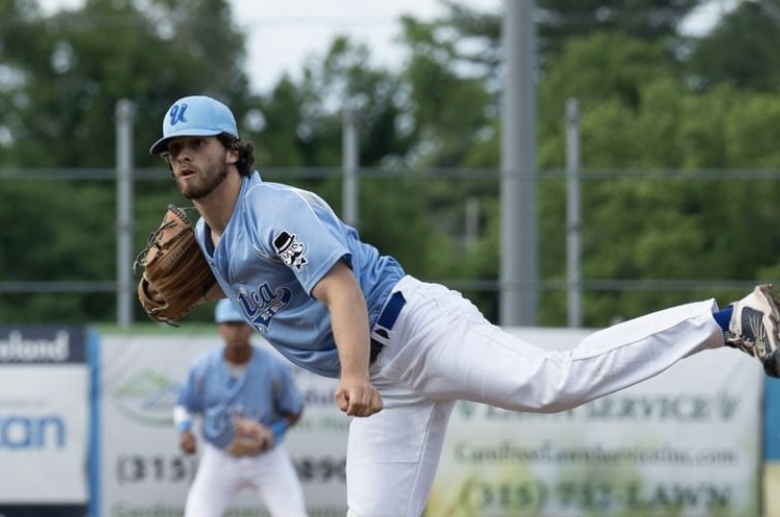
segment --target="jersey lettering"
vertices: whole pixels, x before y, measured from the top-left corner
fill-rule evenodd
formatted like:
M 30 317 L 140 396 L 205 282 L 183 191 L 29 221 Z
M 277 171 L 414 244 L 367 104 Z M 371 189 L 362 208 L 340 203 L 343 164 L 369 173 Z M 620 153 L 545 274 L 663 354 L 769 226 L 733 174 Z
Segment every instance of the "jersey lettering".
M 238 295 L 238 301 L 244 313 L 250 322 L 257 331 L 263 333 L 267 331 L 273 317 L 279 312 L 289 305 L 293 293 L 290 288 L 283 286 L 279 287 L 274 291 L 271 290 L 267 282 L 266 282 L 253 291 L 248 292 L 242 288 Z

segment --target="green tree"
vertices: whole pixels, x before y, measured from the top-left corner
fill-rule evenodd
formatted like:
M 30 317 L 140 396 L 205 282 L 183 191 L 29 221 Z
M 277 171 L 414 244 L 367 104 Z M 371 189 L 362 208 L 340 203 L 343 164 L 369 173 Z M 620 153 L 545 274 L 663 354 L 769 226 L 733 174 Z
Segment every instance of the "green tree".
M 538 0 L 537 5 L 542 12 L 537 27 L 544 52 L 555 54 L 562 50 L 571 39 L 577 39 L 597 33 L 620 33 L 641 41 L 652 42 L 673 41 L 677 39 L 679 25 L 695 8 L 704 2 L 700 0 L 635 0 L 630 2 L 615 0 Z
M 184 203 L 160 162 L 147 155 L 148 145 L 160 135 L 160 116 L 175 97 L 204 91 L 232 104 L 244 137 L 257 143 L 257 164 L 265 178 L 312 188 L 338 209 L 341 205 L 342 109 L 347 99 L 359 115 L 362 167 L 382 167 L 382 173 L 360 175 L 361 234 L 369 242 L 400 259 L 410 273 L 433 280 L 497 279 L 500 228 L 497 168 L 500 154 L 500 13 L 479 13 L 449 1 L 446 16 L 432 22 L 403 18 L 401 40 L 409 52 L 400 74 L 372 66 L 369 50 L 342 37 L 306 64 L 299 79 L 284 78 L 266 94 L 253 94 L 243 73 L 243 35 L 235 29 L 224 0 L 125 2 L 91 0 L 80 10 L 43 17 L 32 0 L 0 4 L 0 167 L 111 167 L 114 161 L 113 112 L 117 99 L 128 98 L 137 103 L 136 163 L 159 170 L 159 181 L 136 182 L 136 249 L 140 249 L 168 202 Z M 593 326 L 706 295 L 695 281 L 713 279 L 758 280 L 779 271 L 780 236 L 775 223 L 776 181 L 737 181 L 758 172 L 735 173 L 728 181 L 699 169 L 778 169 L 776 121 L 780 108 L 771 88 L 756 88 L 757 80 L 692 82 L 690 73 L 682 73 L 672 26 L 694 3 L 645 2 L 626 5 L 540 2 L 547 30 L 555 19 L 583 22 L 559 26 L 556 46 L 543 31 L 537 107 L 541 275 L 551 286 L 565 280 L 565 102 L 573 96 L 580 100 L 583 163 L 584 275 L 599 288 L 586 294 L 586 323 Z M 0 279 L 110 281 L 115 277 L 114 227 L 95 215 L 114 212 L 114 183 L 88 180 L 71 184 L 21 179 L 5 180 L 0 191 L 0 217 L 7 253 L 0 254 Z M 0 319 L 112 320 L 113 293 L 100 294 L 0 296 Z M 555 325 L 565 322 L 565 292 L 555 286 L 542 295 L 541 323 Z M 623 290 L 611 281 L 668 280 L 695 280 L 689 290 Z M 463 241 L 465 208 L 476 198 L 480 205 L 481 240 L 467 247 Z M 477 288 L 466 291 L 492 319 L 496 317 L 497 295 Z M 302 167 L 325 167 L 331 176 L 315 179 L 299 174 Z M 214 27 L 225 29 L 211 38 L 197 38 Z M 440 172 L 434 179 L 407 170 Z M 666 17 L 653 29 L 656 9 Z M 100 250 L 84 261 L 84 249 Z M 624 24 L 633 9 L 641 15 Z
M 3 164 L 45 167 L 105 167 L 113 165 L 115 154 L 113 125 L 115 107 L 118 99 L 127 98 L 137 103 L 138 164 L 153 163 L 146 152 L 148 144 L 159 136 L 160 116 L 175 97 L 195 92 L 208 92 L 242 106 L 249 97 L 248 81 L 242 69 L 245 37 L 232 23 L 229 4 L 225 0 L 153 1 L 147 10 L 141 11 L 140 2 L 115 2 L 108 0 L 89 0 L 81 9 L 56 13 L 48 18 L 23 16 L 12 17 L 0 26 L 0 61 L 18 80 L 0 87 L 0 100 L 4 108 L 1 122 L 17 145 L 10 145 L 3 154 Z
M 771 0 L 760 0 L 752 2 L 740 2 L 734 10 L 724 16 L 710 33 L 691 41 L 691 54 L 687 61 L 686 66 L 692 87 L 702 89 L 725 83 L 738 87 L 757 91 L 776 92 L 780 76 L 780 57 L 775 50 L 780 44 L 780 5 Z
M 33 1 L 3 2 L 0 23 L 0 66 L 8 80 L 0 83 L 0 167 L 95 168 L 113 166 L 115 159 L 114 109 L 119 99 L 128 98 L 136 104 L 135 157 L 136 165 L 153 165 L 163 171 L 159 160 L 148 155 L 149 144 L 160 136 L 161 116 L 175 97 L 202 91 L 227 100 L 244 112 L 252 99 L 243 69 L 244 35 L 233 25 L 229 4 L 224 0 L 117 2 L 110 0 L 88 0 L 82 8 L 44 17 Z M 5 183 L 0 191 L 1 216 L 6 227 L 3 240 L 16 249 L 14 260 L 0 260 L 0 279 L 113 281 L 117 260 L 132 261 L 134 257 L 115 257 L 114 190 L 113 182 L 38 182 L 22 179 Z M 113 304 L 91 294 L 57 295 L 4 296 L 0 301 L 2 318 L 35 317 L 78 321 L 113 319 Z M 149 229 L 156 227 L 166 204 L 177 199 L 172 183 L 149 182 L 137 187 L 137 250 L 145 242 Z
M 538 187 L 539 196 L 541 276 L 547 281 L 565 281 L 565 189 L 562 174 L 566 153 L 564 110 L 566 98 L 580 99 L 581 119 L 583 246 L 583 273 L 586 280 L 602 282 L 602 290 L 586 294 L 586 324 L 598 325 L 688 300 L 713 295 L 692 287 L 690 291 L 624 291 L 610 286 L 609 281 L 738 279 L 750 281 L 777 267 L 778 232 L 769 213 L 778 188 L 774 181 L 741 181 L 738 174 L 728 181 L 700 172 L 699 168 L 778 168 L 780 159 L 773 144 L 780 136 L 774 124 L 780 105 L 772 95 L 760 96 L 725 86 L 703 92 L 691 91 L 665 58 L 659 45 L 616 34 L 596 34 L 569 42 L 539 85 L 539 160 L 542 173 Z M 497 206 L 490 214 L 479 271 L 482 277 L 497 278 L 499 222 Z M 553 291 L 543 296 L 541 316 L 543 324 L 563 324 L 566 307 L 563 291 Z M 488 164 L 498 156 L 498 142 L 492 139 L 477 146 L 470 155 L 473 160 Z M 759 233 L 767 246 L 759 250 L 749 242 Z M 749 220 L 753 229 L 746 231 L 743 224 Z M 720 293 L 727 298 L 740 293 Z
M 399 78 L 386 70 L 372 66 L 370 52 L 365 45 L 356 45 L 344 36 L 335 39 L 322 57 L 308 62 L 298 83 L 288 77 L 283 77 L 269 94 L 261 97 L 256 104 L 264 119 L 262 130 L 248 133 L 257 143 L 257 154 L 259 162 L 267 165 L 289 167 L 339 167 L 342 163 L 343 110 L 349 106 L 353 111 L 360 131 L 360 166 L 372 167 L 401 160 L 408 152 L 415 135 L 403 130 L 400 121 L 405 109 L 404 100 L 397 95 L 402 86 Z

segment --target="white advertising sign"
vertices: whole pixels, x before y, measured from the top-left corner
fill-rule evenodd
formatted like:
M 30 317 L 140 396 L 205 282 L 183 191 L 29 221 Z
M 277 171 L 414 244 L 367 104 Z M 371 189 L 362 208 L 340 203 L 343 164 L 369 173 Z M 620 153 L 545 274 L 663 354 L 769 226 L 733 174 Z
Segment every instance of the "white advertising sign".
M 588 517 L 710 517 L 714 515 L 759 515 L 760 416 L 763 373 L 756 361 L 731 350 L 707 351 L 682 361 L 656 378 L 564 413 L 547 415 L 509 412 L 478 404 L 459 402 L 453 413 L 426 517 Z M 180 454 L 170 415 L 176 393 L 195 354 L 208 347 L 221 346 L 218 338 L 153 336 L 107 337 L 103 340 L 100 379 L 101 517 L 180 516 L 197 460 Z M 332 398 L 336 380 L 325 379 L 291 366 L 296 382 L 308 400 L 303 419 L 284 439 L 298 470 L 311 517 L 342 517 L 346 514 L 344 471 L 348 418 L 339 412 Z M 570 348 L 588 333 L 563 329 L 525 329 L 516 332 L 529 341 L 558 349 Z M 241 493 L 228 516 L 267 516 L 254 493 Z
M 83 365 L 41 366 L 9 366 L 0 370 L 0 500 L 1 504 L 20 503 L 85 503 L 87 499 L 87 471 L 88 373 Z
M 496 517 L 517 516 L 550 517 L 614 516 L 618 517 L 709 517 L 714 515 L 759 516 L 760 412 L 763 371 L 755 360 L 731 350 L 707 351 L 682 361 L 659 376 L 612 395 L 559 414 L 537 414 L 509 412 L 477 404 L 459 402 L 454 411 L 426 517 Z M 547 333 L 517 332 L 534 343 L 550 343 L 552 348 L 569 348 L 586 334 L 562 330 Z
M 86 364 L 87 332 L 83 327 L 35 326 L 0 326 L 0 513 L 21 512 L 43 512 L 42 507 L 53 508 L 65 515 L 83 514 L 89 498 L 88 465 L 89 435 L 89 370 Z
M 197 467 L 197 457 L 182 455 L 178 448 L 178 436 L 172 424 L 172 410 L 180 386 L 184 381 L 191 360 L 203 349 L 222 346 L 217 333 L 212 337 L 122 336 L 105 336 L 101 346 L 100 385 L 100 517 L 125 517 L 147 515 L 177 516 L 182 514 L 188 489 Z M 287 433 L 284 442 L 297 468 L 311 517 L 344 516 L 346 512 L 344 472 L 348 418 L 339 412 L 333 400 L 335 380 L 322 378 L 290 365 L 297 385 L 307 399 L 304 414 L 300 422 Z M 228 515 L 247 517 L 267 515 L 258 496 L 246 491 L 239 494 Z

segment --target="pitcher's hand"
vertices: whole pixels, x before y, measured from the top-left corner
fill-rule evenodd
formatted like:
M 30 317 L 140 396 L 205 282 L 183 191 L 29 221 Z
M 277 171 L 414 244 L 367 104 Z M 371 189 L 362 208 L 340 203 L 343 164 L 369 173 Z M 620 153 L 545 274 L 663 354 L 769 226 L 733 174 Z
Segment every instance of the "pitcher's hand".
M 339 408 L 349 416 L 366 417 L 381 411 L 383 407 L 383 402 L 381 396 L 376 388 L 372 385 L 367 377 L 341 377 L 335 393 L 335 398 Z

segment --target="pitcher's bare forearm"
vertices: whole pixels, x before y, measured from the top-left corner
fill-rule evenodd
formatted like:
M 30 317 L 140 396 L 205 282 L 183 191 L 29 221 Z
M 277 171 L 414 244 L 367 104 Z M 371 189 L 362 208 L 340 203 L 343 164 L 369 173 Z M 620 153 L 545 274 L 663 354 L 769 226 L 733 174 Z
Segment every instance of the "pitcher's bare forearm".
M 369 381 L 369 345 L 370 339 L 367 307 L 361 290 L 350 268 L 344 262 L 339 262 L 318 283 L 313 290 L 312 294 L 329 308 L 332 330 L 338 351 L 341 366 L 340 379 L 336 394 L 337 403 L 341 409 L 351 416 L 368 416 L 382 409 L 381 397 Z

